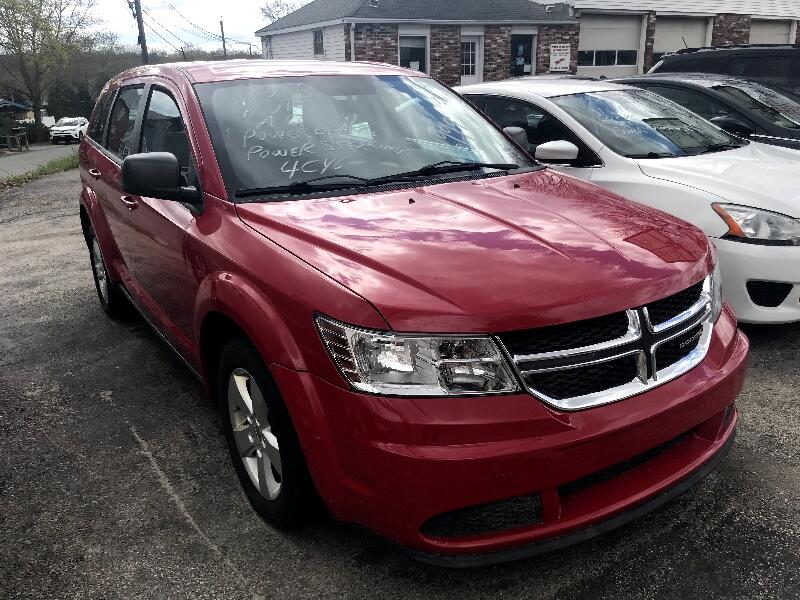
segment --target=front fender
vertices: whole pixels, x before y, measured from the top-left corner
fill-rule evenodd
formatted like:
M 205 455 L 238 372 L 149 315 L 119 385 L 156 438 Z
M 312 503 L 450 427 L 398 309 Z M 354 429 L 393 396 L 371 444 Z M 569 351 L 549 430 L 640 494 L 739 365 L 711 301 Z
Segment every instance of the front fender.
M 267 365 L 276 364 L 290 369 L 303 371 L 307 369 L 303 354 L 277 307 L 247 277 L 228 271 L 220 271 L 208 275 L 200 284 L 196 298 L 195 315 L 195 323 L 196 339 L 200 340 L 203 325 L 208 315 L 213 312 L 220 313 L 234 322 L 248 337 L 256 347 Z

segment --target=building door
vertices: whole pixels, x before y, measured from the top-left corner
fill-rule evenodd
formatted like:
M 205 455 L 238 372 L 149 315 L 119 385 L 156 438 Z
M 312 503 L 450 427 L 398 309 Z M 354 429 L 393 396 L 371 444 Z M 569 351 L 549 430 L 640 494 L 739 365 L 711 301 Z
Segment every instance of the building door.
M 536 46 L 535 42 L 536 36 L 530 35 L 511 35 L 511 76 L 516 77 L 535 74 L 535 70 L 534 66 L 535 62 L 534 50 Z
M 461 42 L 461 85 L 467 85 L 481 82 L 483 78 L 483 50 L 480 36 L 463 36 Z
M 641 47 L 642 16 L 585 14 L 581 18 L 577 75 L 616 77 L 637 74 Z
M 789 44 L 792 42 L 791 38 L 792 26 L 791 21 L 761 20 L 753 19 L 751 27 L 750 44 Z
M 700 48 L 708 45 L 709 23 L 707 18 L 667 17 L 658 17 L 656 22 L 653 53 L 653 63 L 657 62 L 667 53 L 675 52 L 684 48 Z

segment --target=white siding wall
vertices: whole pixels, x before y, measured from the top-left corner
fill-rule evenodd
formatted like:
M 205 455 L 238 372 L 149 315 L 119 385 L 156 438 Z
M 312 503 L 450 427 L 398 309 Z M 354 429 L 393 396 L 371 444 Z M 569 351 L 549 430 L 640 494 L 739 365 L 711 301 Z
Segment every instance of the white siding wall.
M 313 56 L 313 30 L 311 29 L 288 33 L 272 35 L 272 53 L 274 59 L 313 59 L 345 61 L 345 42 L 344 25 L 334 25 L 323 28 L 324 34 L 324 56 Z
M 729 13 L 773 17 L 782 17 L 790 19 L 800 19 L 800 2 L 796 0 L 645 0 L 572 0 L 571 2 L 576 9 L 647 11 L 653 11 L 659 13 L 680 13 L 688 15 L 703 15 L 723 13 Z

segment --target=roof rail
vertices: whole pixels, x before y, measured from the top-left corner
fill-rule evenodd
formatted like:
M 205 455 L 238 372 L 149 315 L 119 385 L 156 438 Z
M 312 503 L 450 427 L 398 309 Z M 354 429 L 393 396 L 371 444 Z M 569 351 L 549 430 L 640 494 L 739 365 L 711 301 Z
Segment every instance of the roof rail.
M 711 46 L 692 48 L 686 48 L 678 50 L 671 54 L 685 54 L 706 51 L 712 51 L 732 49 L 764 48 L 773 49 L 800 49 L 800 44 L 729 44 L 731 45 L 715 46 Z

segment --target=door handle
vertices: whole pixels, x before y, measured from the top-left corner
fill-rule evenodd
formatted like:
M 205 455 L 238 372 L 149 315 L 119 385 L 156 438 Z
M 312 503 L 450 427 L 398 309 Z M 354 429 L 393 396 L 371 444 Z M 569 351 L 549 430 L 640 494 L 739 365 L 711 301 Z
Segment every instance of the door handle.
M 121 196 L 121 200 L 124 205 L 128 208 L 128 210 L 132 211 L 138 208 L 139 204 L 137 200 L 136 200 L 131 196 Z
M 102 175 L 100 171 L 92 168 L 88 170 L 88 172 L 91 177 L 95 179 L 99 179 Z

